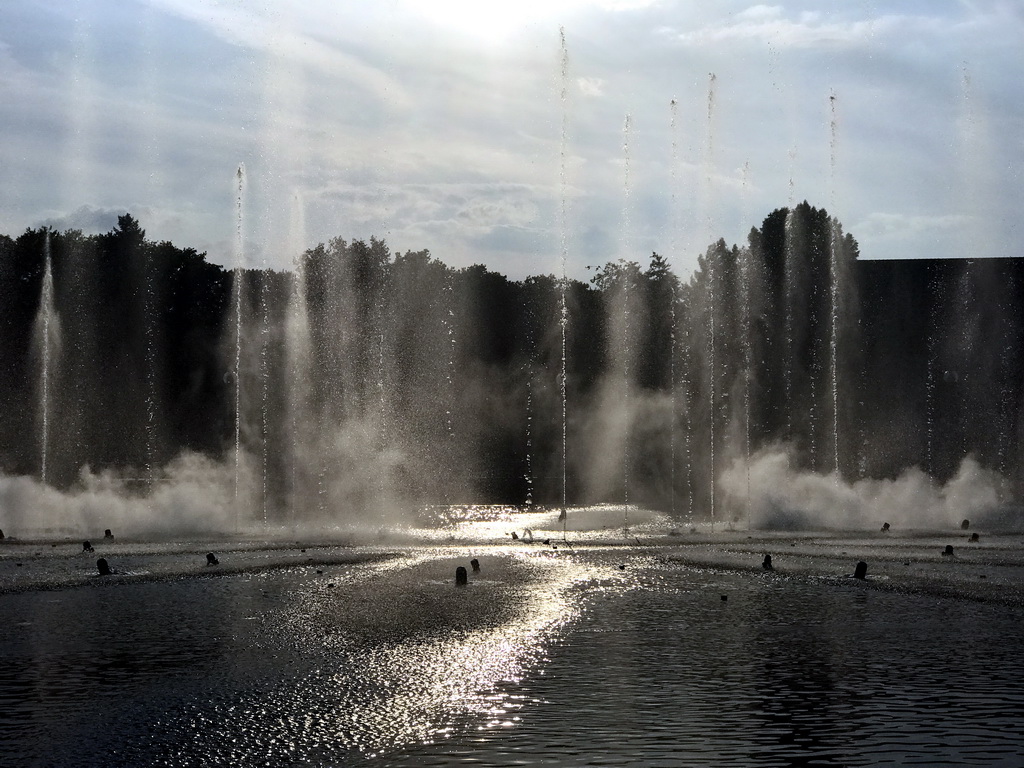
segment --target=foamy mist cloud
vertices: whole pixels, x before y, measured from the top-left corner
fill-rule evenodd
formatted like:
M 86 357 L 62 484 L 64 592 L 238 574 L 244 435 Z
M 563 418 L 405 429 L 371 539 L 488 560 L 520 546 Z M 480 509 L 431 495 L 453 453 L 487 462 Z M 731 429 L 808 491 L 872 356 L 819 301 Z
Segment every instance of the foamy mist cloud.
M 749 464 L 750 524 L 753 528 L 810 530 L 824 528 L 855 529 L 873 528 L 887 522 L 898 528 L 950 527 L 965 518 L 997 510 L 1006 497 L 1007 481 L 997 472 L 984 468 L 971 456 L 964 457 L 956 475 L 943 485 L 938 483 L 917 467 L 908 468 L 896 479 L 864 479 L 848 483 L 831 474 L 816 473 L 795 467 L 790 449 L 785 446 L 775 446 L 753 455 Z M 748 469 L 745 461 L 738 457 L 721 476 L 719 484 L 733 507 L 741 508 L 747 503 Z
M 597 502 L 620 498 L 625 494 L 633 504 L 659 497 L 667 498 L 670 492 L 671 430 L 675 407 L 670 394 L 645 391 L 633 386 L 627 386 L 619 376 L 609 375 L 600 385 L 593 401 L 576 409 L 571 439 L 574 447 L 569 459 L 583 482 L 583 498 Z
M 119 535 L 175 535 L 234 531 L 238 519 L 248 519 L 250 514 L 239 514 L 251 506 L 253 483 L 252 462 L 243 454 L 238 465 L 238 495 L 235 494 L 236 480 L 234 461 L 221 463 L 201 454 L 185 453 L 169 464 L 146 495 L 132 489 L 127 481 L 112 470 L 94 473 L 88 467 L 82 468 L 78 485 L 64 492 L 25 476 L 0 476 L 0 519 L 8 532 L 54 533 L 90 536 L 109 528 Z

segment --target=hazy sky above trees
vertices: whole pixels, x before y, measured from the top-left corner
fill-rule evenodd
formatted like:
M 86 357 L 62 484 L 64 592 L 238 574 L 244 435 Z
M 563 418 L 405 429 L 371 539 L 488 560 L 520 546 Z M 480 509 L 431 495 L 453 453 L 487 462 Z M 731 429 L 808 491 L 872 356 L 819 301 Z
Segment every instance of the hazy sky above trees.
M 1024 10 L 1018 2 L 714 2 L 539 0 L 493 3 L 440 0 L 338 3 L 333 0 L 3 0 L 0 11 L 0 231 L 14 235 L 39 224 L 107 232 L 125 210 L 139 218 L 149 238 L 208 251 L 210 260 L 231 266 L 240 249 L 247 266 L 287 268 L 298 251 L 330 238 L 385 238 L 394 250 L 425 248 L 454 267 L 480 263 L 512 277 L 560 272 L 563 241 L 570 275 L 586 278 L 585 268 L 624 256 L 643 261 L 655 249 L 685 275 L 709 241 L 720 236 L 736 243 L 772 209 L 806 199 L 836 215 L 860 243 L 862 258 L 1020 255 L 1024 140 Z M 236 170 L 242 162 L 247 172 L 239 249 Z M 568 65 L 563 79 L 560 28 L 564 29 Z

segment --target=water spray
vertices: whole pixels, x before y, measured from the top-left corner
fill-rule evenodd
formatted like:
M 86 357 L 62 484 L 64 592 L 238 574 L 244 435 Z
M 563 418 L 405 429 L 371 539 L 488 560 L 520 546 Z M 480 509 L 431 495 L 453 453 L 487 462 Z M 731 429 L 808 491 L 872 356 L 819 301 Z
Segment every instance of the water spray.
M 564 27 L 560 27 L 560 63 L 561 85 L 560 99 L 562 109 L 560 139 L 560 156 L 559 175 L 560 197 L 559 222 L 560 232 L 560 298 L 561 370 L 559 380 L 562 414 L 561 431 L 562 453 L 561 451 L 561 481 L 562 491 L 561 508 L 559 518 L 562 524 L 563 540 L 567 540 L 567 339 L 568 319 L 567 296 L 567 259 L 568 255 L 567 184 L 568 105 L 569 61 Z

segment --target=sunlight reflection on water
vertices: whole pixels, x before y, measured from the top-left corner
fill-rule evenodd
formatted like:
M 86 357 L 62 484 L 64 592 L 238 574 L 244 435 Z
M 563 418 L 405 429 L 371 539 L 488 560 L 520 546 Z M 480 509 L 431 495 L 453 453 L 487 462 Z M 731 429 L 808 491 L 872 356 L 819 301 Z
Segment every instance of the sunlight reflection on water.
M 1023 608 L 891 591 L 885 586 L 920 572 L 977 583 L 977 573 L 1018 568 L 1018 542 L 997 540 L 950 563 L 931 539 L 798 538 L 765 540 L 778 553 L 776 573 L 761 572 L 759 546 L 743 533 L 724 538 L 687 536 L 687 544 L 593 545 L 589 534 L 605 541 L 620 509 L 593 509 L 589 530 L 561 548 L 508 540 L 508 526 L 523 530 L 525 517 L 494 509 L 453 514 L 448 530 L 462 525 L 462 546 L 421 544 L 366 563 L 330 559 L 308 566 L 306 552 L 276 552 L 273 561 L 299 555 L 293 566 L 265 571 L 266 553 L 245 553 L 255 568 L 228 575 L 1 595 L 6 622 L 0 626 L 0 762 L 21 765 L 189 766 L 194 765 L 688 765 L 1024 765 L 1024 742 L 1013 723 L 1024 707 Z M 869 548 L 880 574 L 862 583 L 835 574 Z M 454 569 L 475 557 L 482 567 L 464 588 L 454 586 Z M 139 567 L 157 567 L 140 554 Z
M 389 765 L 497 765 L 518 764 L 676 766 L 879 765 L 1022 765 L 1024 741 L 1012 723 L 1024 704 L 1024 668 L 1019 631 L 1022 612 L 971 603 L 870 591 L 860 585 L 772 575 L 756 577 L 646 563 L 630 559 L 630 589 L 592 593 L 567 642 L 552 644 L 547 673 L 523 679 L 520 693 L 536 701 L 514 730 L 454 738 L 447 744 L 408 750 Z
M 484 575 L 465 588 L 454 588 L 450 578 L 456 560 L 436 552 L 411 558 L 402 569 L 378 564 L 371 569 L 355 569 L 332 588 L 312 581 L 291 592 L 275 622 L 261 626 L 271 649 L 287 648 L 304 659 L 317 659 L 315 668 L 253 691 L 188 706 L 184 717 L 164 719 L 158 726 L 163 733 L 190 734 L 184 752 L 166 751 L 160 764 L 185 765 L 197 755 L 217 755 L 233 764 L 249 764 L 256 753 L 271 764 L 326 764 L 343 756 L 347 761 L 393 751 L 398 745 L 438 743 L 469 728 L 508 728 L 518 722 L 521 708 L 537 702 L 515 690 L 525 674 L 545 667 L 549 642 L 579 614 L 570 597 L 575 584 L 590 577 L 588 563 L 571 566 L 542 557 L 523 557 L 506 564 L 496 557 L 481 557 Z M 387 590 L 381 588 L 380 579 L 386 574 L 392 581 Z
M 569 508 L 564 522 L 559 518 L 560 510 L 556 508 L 527 508 L 504 506 L 466 505 L 434 506 L 421 510 L 415 527 L 403 529 L 410 535 L 423 540 L 442 541 L 446 540 L 488 542 L 509 541 L 514 531 L 520 541 L 539 542 L 546 538 L 556 542 L 566 537 L 575 542 L 609 538 L 632 541 L 634 536 L 657 533 L 664 534 L 675 525 L 668 516 L 631 505 L 627 508 L 622 505 L 603 504 Z

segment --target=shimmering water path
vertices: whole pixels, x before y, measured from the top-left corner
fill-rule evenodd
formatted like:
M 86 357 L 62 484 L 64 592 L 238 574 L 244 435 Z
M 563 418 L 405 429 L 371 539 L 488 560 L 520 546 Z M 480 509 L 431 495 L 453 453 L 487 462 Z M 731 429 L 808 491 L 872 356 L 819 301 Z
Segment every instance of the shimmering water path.
M 482 730 L 439 747 L 414 750 L 398 765 L 503 764 L 681 766 L 791 766 L 1024 765 L 1024 738 L 1019 725 L 1024 714 L 1022 612 L 975 603 L 875 591 L 857 583 L 769 576 L 754 577 L 659 568 L 641 573 L 629 591 L 604 594 L 590 601 L 581 621 L 553 648 L 544 674 L 528 678 L 517 690 L 525 700 L 540 702 L 520 712 L 514 727 Z
M 1019 723 L 1024 711 L 1024 610 L 1018 607 L 900 592 L 832 575 L 706 568 L 680 562 L 672 548 L 579 547 L 575 550 L 423 547 L 386 560 L 247 571 L 211 578 L 121 583 L 0 595 L 0 764 L 33 766 L 347 765 L 582 765 L 707 766 L 866 765 L 1022 765 L 1024 749 Z M 483 568 L 465 589 L 452 585 L 454 566 L 476 556 Z

